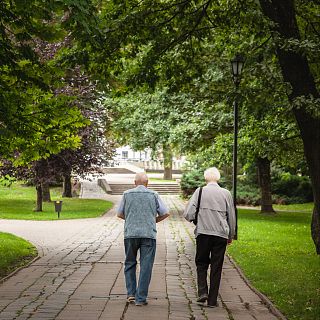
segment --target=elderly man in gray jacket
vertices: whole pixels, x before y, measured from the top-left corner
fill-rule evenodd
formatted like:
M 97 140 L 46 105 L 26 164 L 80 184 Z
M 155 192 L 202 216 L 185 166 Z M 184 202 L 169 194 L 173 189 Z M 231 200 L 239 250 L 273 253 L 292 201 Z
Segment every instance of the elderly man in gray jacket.
M 204 174 L 207 185 L 202 188 L 197 224 L 195 229 L 196 243 L 196 256 L 195 261 L 197 269 L 198 297 L 197 302 L 203 304 L 207 301 L 207 307 L 216 307 L 223 263 L 226 246 L 231 243 L 235 233 L 235 223 L 236 225 L 234 205 L 232 197 L 229 191 L 219 186 L 217 182 L 220 180 L 220 174 L 218 169 L 214 167 L 206 170 Z M 198 202 L 200 188 L 198 188 L 192 196 L 188 204 L 184 213 L 184 217 L 190 222 L 195 220 L 195 214 Z M 210 277 L 210 286 L 208 291 L 207 274 L 209 265 L 211 266 Z

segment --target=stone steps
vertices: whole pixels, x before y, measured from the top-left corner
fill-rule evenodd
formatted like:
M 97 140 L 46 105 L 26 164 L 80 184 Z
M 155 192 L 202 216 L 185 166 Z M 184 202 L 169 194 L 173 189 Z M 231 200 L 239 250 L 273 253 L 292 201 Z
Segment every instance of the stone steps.
M 165 183 L 161 184 L 151 183 L 152 184 L 148 184 L 148 188 L 157 192 L 160 194 L 170 194 L 175 195 L 179 194 L 181 190 L 179 184 L 175 183 Z M 124 193 L 123 192 L 127 190 L 136 187 L 132 184 L 109 184 L 112 194 L 116 195 L 120 195 Z
M 118 167 L 110 167 L 106 168 L 103 168 L 102 171 L 103 173 L 108 174 L 134 174 L 135 172 L 130 170 L 126 168 Z

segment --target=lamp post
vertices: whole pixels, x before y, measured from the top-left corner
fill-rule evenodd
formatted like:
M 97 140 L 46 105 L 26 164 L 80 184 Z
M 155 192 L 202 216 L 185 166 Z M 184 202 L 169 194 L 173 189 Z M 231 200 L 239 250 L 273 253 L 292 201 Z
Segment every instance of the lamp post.
M 237 187 L 237 156 L 238 134 L 238 95 L 237 93 L 241 79 L 241 75 L 244 63 L 244 58 L 238 53 L 231 61 L 231 68 L 233 79 L 235 85 L 236 91 L 236 96 L 234 102 L 234 134 L 233 157 L 233 197 L 235 209 L 236 221 L 235 239 L 237 239 L 238 233 L 238 215 L 236 203 Z

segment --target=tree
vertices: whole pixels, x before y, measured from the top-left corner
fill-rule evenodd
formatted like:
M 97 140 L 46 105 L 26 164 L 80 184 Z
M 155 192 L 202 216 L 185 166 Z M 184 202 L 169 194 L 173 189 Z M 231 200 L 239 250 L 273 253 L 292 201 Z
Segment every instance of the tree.
M 169 112 L 175 107 L 170 103 L 165 91 L 159 91 L 153 94 L 136 92 L 127 95 L 116 100 L 106 99 L 105 103 L 108 108 L 114 115 L 113 129 L 118 138 L 120 143 L 126 143 L 136 150 L 142 150 L 146 148 L 150 148 L 155 152 L 162 151 L 164 164 L 164 179 L 172 179 L 172 160 L 174 147 L 170 140 L 170 136 L 172 128 L 172 119 L 173 115 Z
M 287 1 L 261 0 L 260 4 L 255 0 L 237 1 L 239 0 L 179 1 L 149 1 L 133 1 L 122 3 L 111 1 L 99 6 L 99 27 L 102 32 L 103 46 L 87 46 L 72 57 L 88 57 L 87 64 L 104 78 L 116 79 L 126 59 L 136 57 L 136 62 L 130 70 L 126 85 L 133 85 L 147 83 L 151 88 L 165 79 L 171 89 L 182 88 L 181 83 L 186 82 L 183 86 L 186 90 L 190 81 L 203 73 L 204 63 L 197 68 L 189 68 L 196 59 L 202 55 L 202 49 L 207 45 L 218 54 L 217 63 L 224 61 L 226 67 L 228 61 L 236 51 L 248 52 L 247 68 L 253 68 L 257 61 L 264 60 L 265 55 L 262 49 L 267 46 L 275 49 L 282 72 L 284 80 L 291 84 L 292 91 L 288 90 L 292 110 L 300 129 L 315 195 L 315 208 L 312 221 L 312 234 L 319 253 L 320 248 L 319 231 L 320 220 L 319 215 L 319 143 L 319 118 L 315 108 L 319 95 L 313 76 L 318 77 L 319 67 L 314 63 L 311 69 L 308 61 L 318 53 L 318 26 L 316 22 L 320 5 L 315 1 L 295 1 L 296 8 L 293 0 Z M 180 63 L 180 67 L 166 54 L 175 53 Z M 300 28 L 304 28 L 307 39 L 301 39 Z M 267 17 L 274 22 L 269 29 Z M 257 59 L 256 51 L 259 51 L 260 59 Z M 295 20 L 299 13 L 299 22 Z M 117 81 L 113 84 L 117 87 Z
M 47 52 L 41 46 L 42 42 L 56 42 L 64 38 L 67 32 L 72 36 L 74 30 L 81 34 L 86 24 L 92 17 L 89 11 L 93 9 L 89 1 L 85 1 L 88 5 L 86 9 L 76 1 L 68 1 L 67 3 L 52 1 L 41 3 L 35 0 L 25 1 L 11 1 L 5 0 L 0 3 L 1 18 L 0 29 L 0 150 L 2 156 L 9 158 L 18 165 L 22 165 L 34 160 L 44 158 L 65 148 L 75 148 L 80 145 L 77 133 L 79 128 L 86 124 L 80 112 L 72 103 L 74 99 L 61 93 L 58 89 L 63 83 L 64 69 L 51 62 L 59 46 L 49 52 L 52 56 L 46 57 Z
M 272 28 L 276 46 L 276 50 L 284 80 L 291 85 L 291 91 L 288 95 L 293 107 L 292 111 L 295 117 L 300 130 L 301 137 L 303 141 L 305 155 L 308 166 L 313 188 L 315 206 L 313 212 L 311 227 L 311 234 L 316 247 L 317 254 L 320 254 L 320 143 L 320 116 L 315 112 L 318 108 L 319 98 L 319 91 L 316 85 L 315 78 L 310 66 L 310 62 L 312 55 L 305 53 L 303 49 L 303 41 L 297 20 L 298 13 L 304 18 L 306 18 L 315 28 L 313 33 L 319 36 L 318 27 L 315 23 L 318 18 L 317 14 L 320 9 L 319 3 L 310 0 L 309 6 L 303 1 L 300 2 L 301 6 L 308 9 L 307 13 L 303 14 L 296 6 L 293 0 L 286 1 L 282 0 L 278 1 L 270 1 L 260 0 L 262 10 L 266 16 L 270 18 L 273 22 Z M 304 41 L 313 42 L 313 39 L 308 38 Z M 319 37 L 316 44 L 319 48 Z
M 88 36 L 87 32 L 94 29 L 95 23 L 92 22 L 94 9 L 90 1 L 55 1 L 48 1 L 42 4 L 35 0 L 25 1 L 5 1 L 0 2 L 1 18 L 0 35 L 0 152 L 3 159 L 17 167 L 11 172 L 18 176 L 31 179 L 36 186 L 38 196 L 37 211 L 41 211 L 43 194 L 48 201 L 50 197 L 48 185 L 52 180 L 62 175 L 70 177 L 71 167 L 77 167 L 79 172 L 83 173 L 91 165 L 97 162 L 98 155 L 93 155 L 106 144 L 103 131 L 98 133 L 97 125 L 91 125 L 87 118 L 91 118 L 98 113 L 90 108 L 81 108 L 86 102 L 95 98 L 92 93 L 93 85 L 77 64 L 71 68 L 58 61 L 59 54 L 71 45 L 74 34 Z M 103 154 L 109 156 L 110 148 Z M 94 142 L 96 147 L 92 148 L 94 139 L 101 139 Z M 79 164 L 72 163 L 71 158 Z

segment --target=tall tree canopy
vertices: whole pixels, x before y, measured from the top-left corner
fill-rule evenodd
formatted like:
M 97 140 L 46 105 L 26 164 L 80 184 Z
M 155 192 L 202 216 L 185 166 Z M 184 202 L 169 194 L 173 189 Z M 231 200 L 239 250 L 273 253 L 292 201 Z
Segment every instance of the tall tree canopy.
M 64 70 L 52 62 L 54 57 L 67 33 L 71 34 L 75 28 L 81 33 L 82 27 L 88 20 L 90 16 L 77 1 L 70 1 L 66 3 L 54 1 L 40 2 L 36 0 L 24 1 L 5 1 L 0 2 L 1 17 L 0 30 L 0 152 L 3 157 L 9 158 L 19 165 L 43 158 L 67 148 L 77 148 L 81 142 L 77 134 L 80 128 L 88 123 L 74 103 L 74 98 L 64 93 L 61 87 L 66 85 L 64 79 Z M 57 45 L 44 45 L 42 44 L 56 41 Z
M 105 49 L 91 56 L 93 60 L 101 63 L 98 67 L 99 72 L 113 69 L 107 75 L 115 80 L 115 88 L 123 81 L 127 85 L 147 83 L 151 86 L 163 83 L 169 83 L 172 90 L 188 90 L 190 81 L 202 75 L 206 66 L 198 62 L 209 57 L 217 63 L 224 63 L 226 69 L 228 61 L 236 51 L 245 52 L 247 56 L 245 78 L 255 68 L 256 63 L 265 62 L 274 55 L 279 66 L 289 102 L 288 107 L 296 119 L 304 146 L 304 150 L 314 191 L 315 208 L 312 220 L 312 234 L 318 253 L 320 252 L 320 122 L 318 109 L 319 97 L 319 63 L 316 58 L 319 53 L 319 28 L 318 19 L 320 6 L 317 1 L 292 0 L 288 1 L 264 0 L 229 1 L 224 0 L 194 1 L 187 0 L 183 1 L 151 1 L 109 2 L 100 8 L 99 22 L 104 31 Z M 211 47 L 213 53 L 208 55 L 204 54 L 205 46 Z M 127 72 L 122 79 L 123 75 L 119 75 L 124 66 Z M 109 63 L 109 56 L 114 58 L 113 63 Z M 268 62 L 263 65 L 268 70 Z
M 65 140 L 50 145 L 50 141 L 56 137 L 54 129 L 57 123 L 78 118 L 75 114 L 56 120 L 55 126 L 47 119 L 42 119 L 37 108 L 34 115 L 30 111 L 36 105 L 54 118 L 54 111 L 64 104 L 65 97 L 54 93 L 55 80 L 56 64 L 38 62 L 31 39 L 57 37 L 52 28 L 70 37 L 70 45 L 59 50 L 56 61 L 62 69 L 80 64 L 98 80 L 98 84 L 104 91 L 109 84 L 118 96 L 139 87 L 144 91 L 167 89 L 167 93 L 190 94 L 193 101 L 200 101 L 201 112 L 211 110 L 212 123 L 221 124 L 221 130 L 230 130 L 230 109 L 234 95 L 228 61 L 237 52 L 247 53 L 246 66 L 241 91 L 246 115 L 251 113 L 258 122 L 259 113 L 266 115 L 271 105 L 277 108 L 279 104 L 294 116 L 302 139 L 314 193 L 315 207 L 312 220 L 312 234 L 318 253 L 320 253 L 320 154 L 319 79 L 320 66 L 317 59 L 320 50 L 318 21 L 320 6 L 319 1 L 291 0 L 191 0 L 171 1 L 167 0 L 93 1 L 49 1 L 44 9 L 42 3 L 31 1 L 4 1 L 0 3 L 4 13 L 1 26 L 1 56 L 12 56 L 13 60 L 1 60 L 0 91 L 1 105 L 6 106 L 1 111 L 1 129 L 6 137 L 12 134 L 13 144 L 6 144 L 10 140 L 1 141 L 2 152 L 6 153 L 20 149 L 26 150 L 24 137 L 36 132 L 36 140 L 42 143 L 36 148 L 42 151 L 41 156 L 45 156 L 48 149 L 57 153 Z M 176 133 L 186 133 L 190 127 L 184 126 L 182 117 L 196 128 L 197 116 L 187 117 L 191 109 L 187 108 L 181 114 L 180 122 L 175 126 Z M 32 115 L 34 121 L 39 113 L 41 127 L 46 128 L 44 133 L 31 122 L 14 122 L 11 110 L 21 119 Z M 206 142 L 209 135 L 199 134 L 199 145 Z M 70 145 L 77 143 L 70 131 L 66 136 L 71 138 Z M 29 86 L 33 86 L 31 98 L 27 95 Z M 65 110 L 76 112 L 70 104 Z M 8 90 L 14 82 L 17 89 Z M 21 100 L 18 109 L 15 99 Z M 34 153 L 28 159 L 40 156 Z M 177 103 L 180 110 L 185 104 Z M 15 129 L 8 129 L 12 122 Z M 272 95 L 268 85 L 274 89 Z

